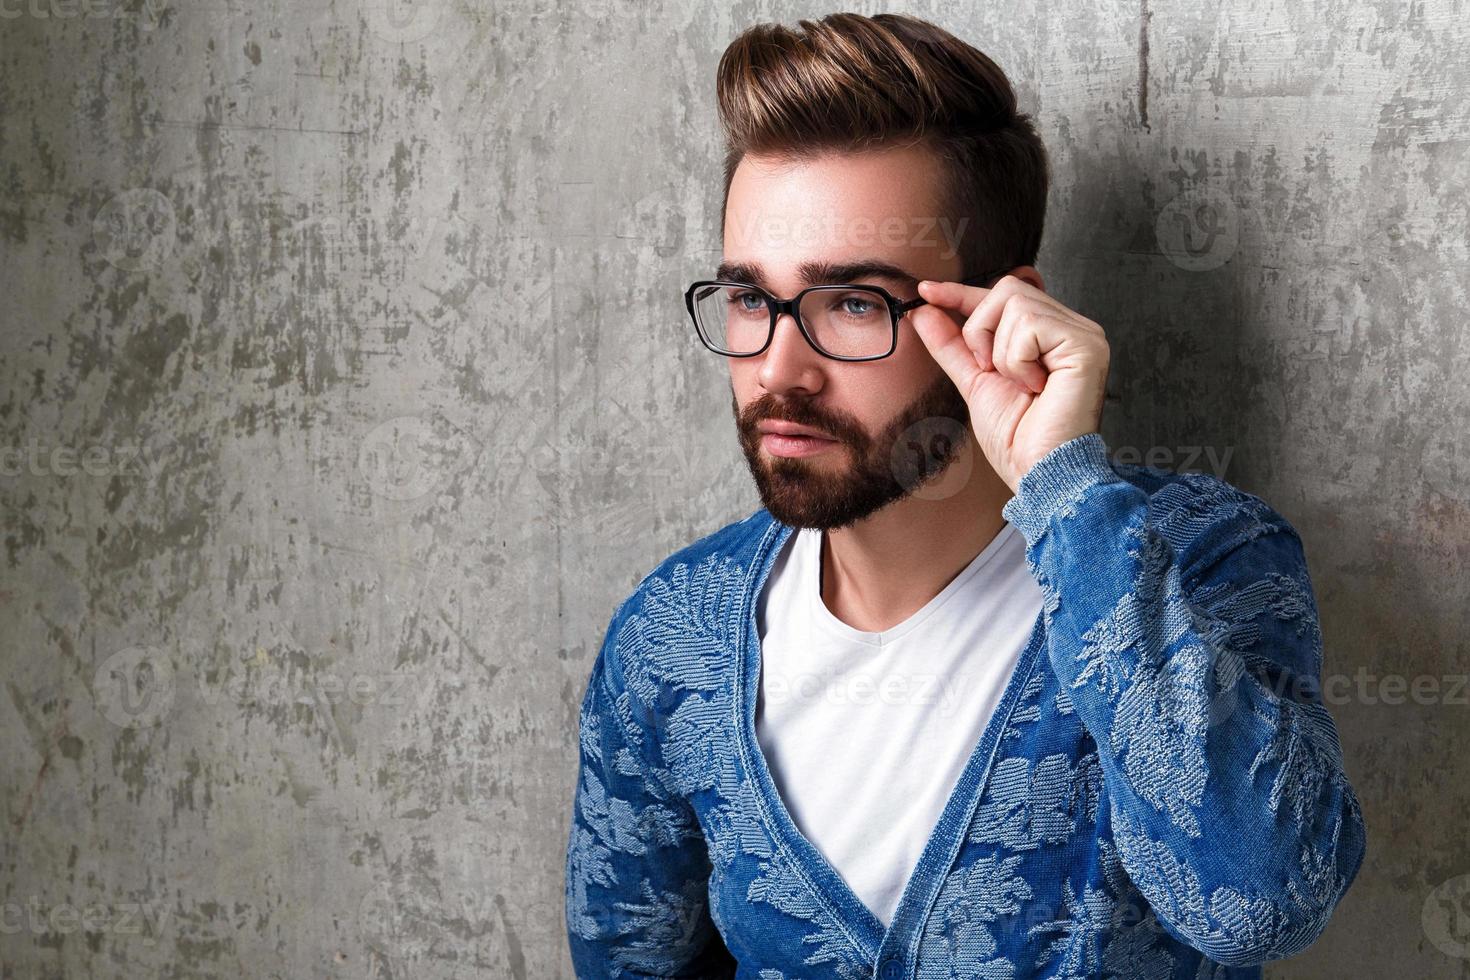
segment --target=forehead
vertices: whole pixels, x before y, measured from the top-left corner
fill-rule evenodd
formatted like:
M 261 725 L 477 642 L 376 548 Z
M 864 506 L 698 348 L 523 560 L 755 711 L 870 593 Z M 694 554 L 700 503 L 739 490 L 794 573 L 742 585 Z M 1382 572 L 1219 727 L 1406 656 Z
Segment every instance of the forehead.
M 733 173 L 726 205 L 723 250 L 727 262 L 757 262 L 784 270 L 810 260 L 837 262 L 878 257 L 905 265 L 922 263 L 926 252 L 936 252 L 943 239 L 936 226 L 951 217 L 937 213 L 942 177 L 939 159 L 922 145 L 851 152 L 832 151 L 800 160 L 747 153 Z

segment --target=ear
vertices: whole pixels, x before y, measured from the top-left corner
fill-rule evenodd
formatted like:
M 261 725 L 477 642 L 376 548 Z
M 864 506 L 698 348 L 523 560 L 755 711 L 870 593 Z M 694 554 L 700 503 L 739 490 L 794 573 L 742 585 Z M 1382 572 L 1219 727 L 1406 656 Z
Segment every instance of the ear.
M 1011 269 L 1008 274 L 1015 276 L 1045 292 L 1045 286 L 1041 274 L 1035 266 L 1023 265 Z

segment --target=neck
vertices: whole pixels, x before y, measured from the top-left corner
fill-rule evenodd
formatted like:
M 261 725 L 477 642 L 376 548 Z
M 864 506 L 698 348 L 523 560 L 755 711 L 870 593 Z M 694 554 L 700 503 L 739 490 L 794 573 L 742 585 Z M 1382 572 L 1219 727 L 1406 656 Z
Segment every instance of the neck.
M 823 534 L 820 588 L 823 600 L 833 615 L 857 629 L 878 633 L 901 623 L 943 590 L 995 537 L 1005 523 L 1001 510 L 1013 493 L 988 464 L 973 437 L 939 478 L 850 526 Z

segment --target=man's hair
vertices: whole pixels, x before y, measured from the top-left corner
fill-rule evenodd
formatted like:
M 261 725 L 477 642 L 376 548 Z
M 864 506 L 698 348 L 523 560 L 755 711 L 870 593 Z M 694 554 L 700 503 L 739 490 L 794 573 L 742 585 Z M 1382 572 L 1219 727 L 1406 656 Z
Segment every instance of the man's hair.
M 850 152 L 920 143 L 937 153 L 944 176 L 937 207 L 962 232 L 956 245 L 965 277 L 1001 268 L 1035 263 L 1042 237 L 1049 178 L 1047 153 L 1028 115 L 1018 112 L 1015 94 L 1004 72 L 988 56 L 932 23 L 904 14 L 833 13 L 816 21 L 798 20 L 799 32 L 779 24 L 758 24 L 742 32 L 724 51 L 717 70 L 718 109 L 726 138 L 721 233 L 733 174 L 745 154 L 768 154 L 791 160 L 807 159 L 829 151 Z

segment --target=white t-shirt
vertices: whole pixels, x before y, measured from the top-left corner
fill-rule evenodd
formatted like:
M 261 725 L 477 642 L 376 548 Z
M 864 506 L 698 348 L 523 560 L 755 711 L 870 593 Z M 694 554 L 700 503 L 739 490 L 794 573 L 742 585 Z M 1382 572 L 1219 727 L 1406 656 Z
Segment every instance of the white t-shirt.
M 799 830 L 827 859 L 885 927 L 961 773 L 979 741 L 1041 611 L 1044 595 L 1025 564 L 1025 538 L 1009 522 L 939 594 L 903 622 L 883 632 L 860 631 L 835 617 L 819 595 L 822 530 L 802 528 L 792 533 L 775 560 L 758 603 L 761 665 L 755 720 L 757 739 L 779 793 Z

